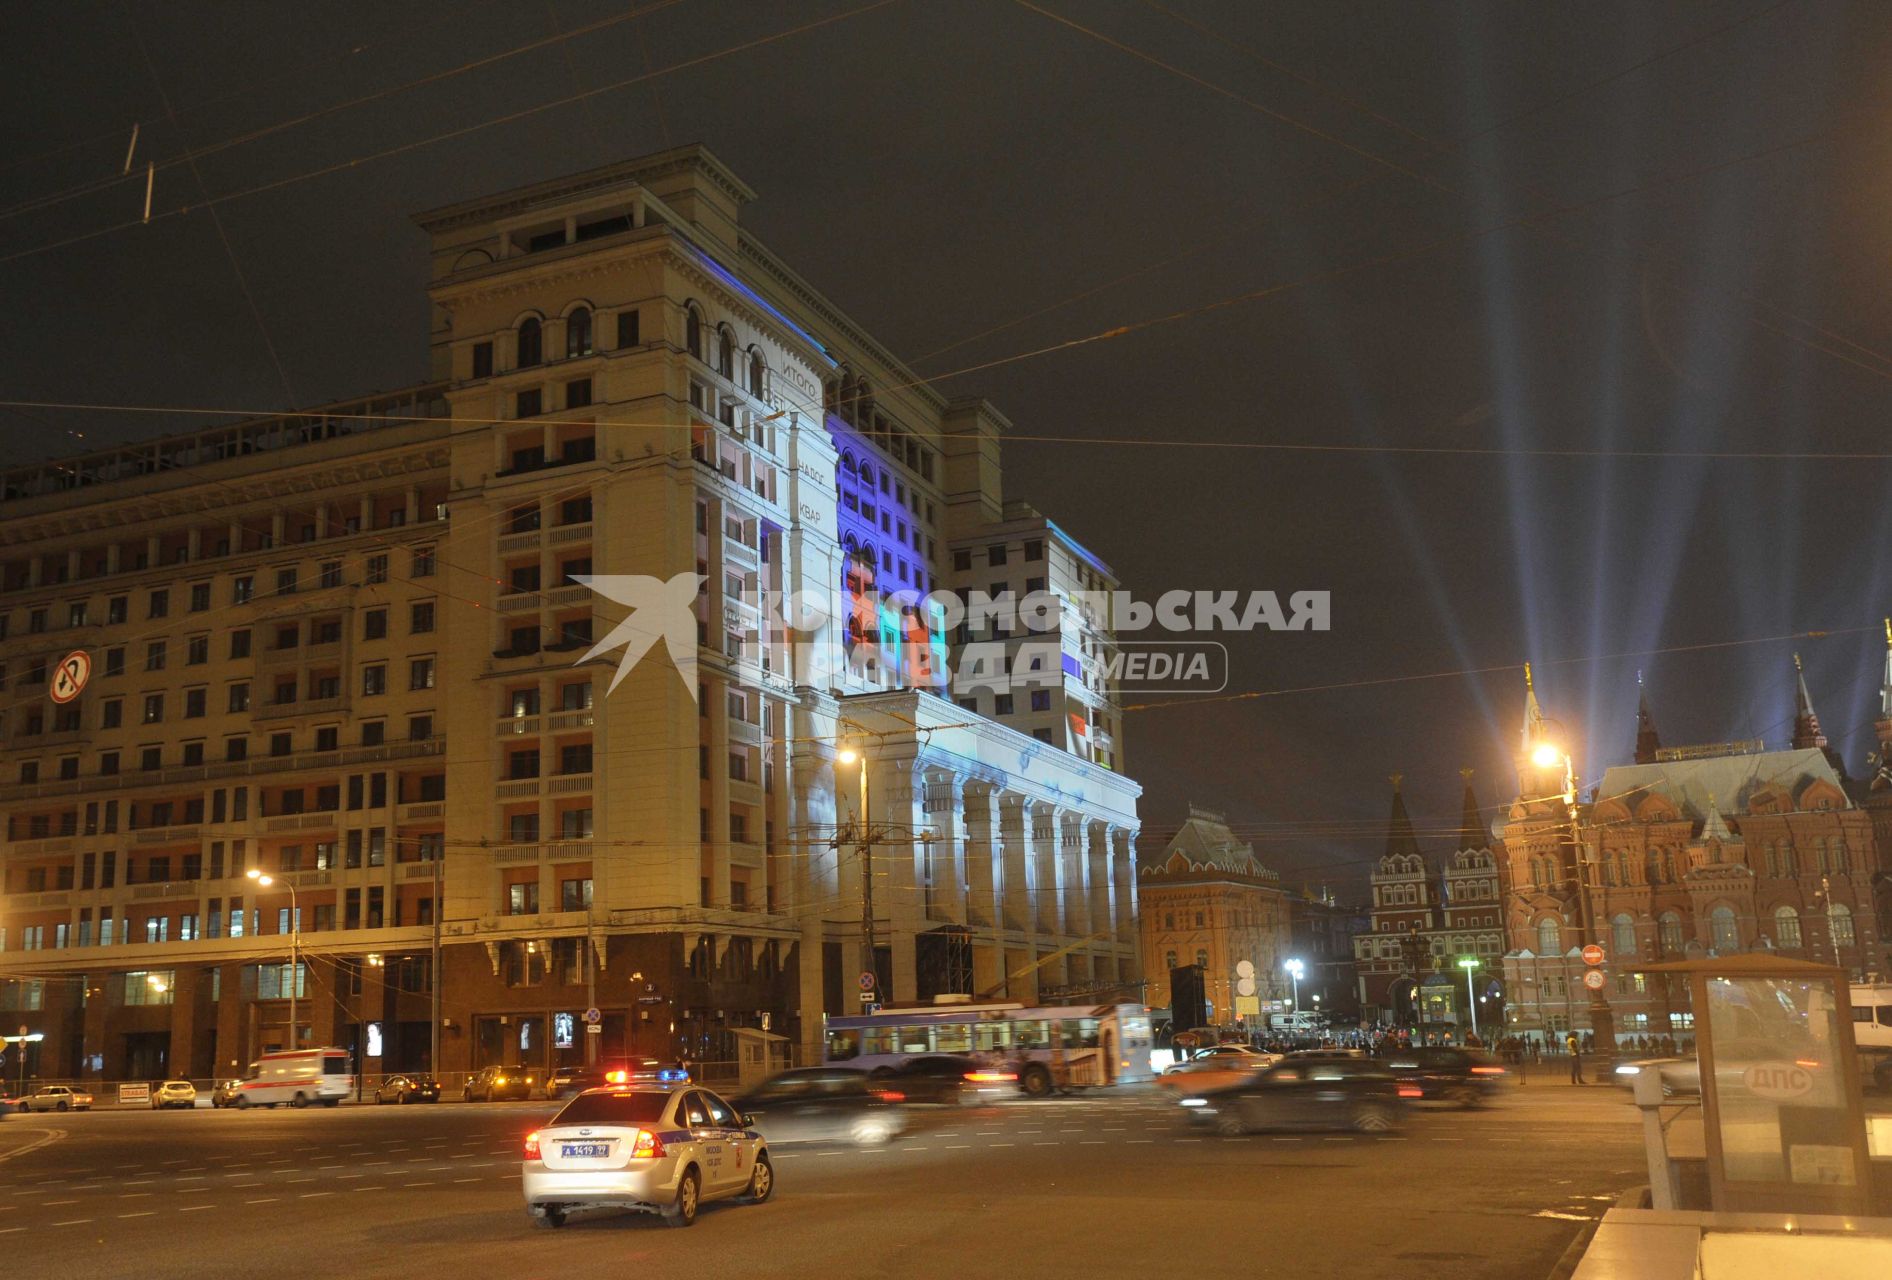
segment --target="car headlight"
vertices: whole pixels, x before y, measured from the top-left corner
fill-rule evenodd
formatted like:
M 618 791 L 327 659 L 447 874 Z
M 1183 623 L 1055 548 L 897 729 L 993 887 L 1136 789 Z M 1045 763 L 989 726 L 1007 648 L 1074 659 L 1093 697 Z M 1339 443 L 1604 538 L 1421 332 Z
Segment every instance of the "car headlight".
M 1632 1064 L 1618 1065 L 1614 1070 L 1614 1074 L 1625 1076 L 1632 1076 L 1640 1073 L 1641 1067 Z
M 1181 1105 L 1185 1107 L 1202 1107 L 1207 1105 L 1207 1099 L 1198 1097 L 1182 1098 Z

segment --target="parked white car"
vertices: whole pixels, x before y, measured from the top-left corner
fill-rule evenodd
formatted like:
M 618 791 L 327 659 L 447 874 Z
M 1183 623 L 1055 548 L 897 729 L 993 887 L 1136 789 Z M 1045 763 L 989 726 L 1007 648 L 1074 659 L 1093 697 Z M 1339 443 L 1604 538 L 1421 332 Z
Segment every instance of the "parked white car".
M 194 1108 L 198 1092 L 189 1080 L 166 1080 L 156 1085 L 150 1092 L 150 1105 L 151 1109 Z
M 50 1085 L 39 1088 L 36 1092 L 18 1099 L 17 1106 L 21 1112 L 40 1112 L 51 1111 L 60 1112 L 89 1110 L 93 1102 L 92 1095 L 70 1087 L 61 1085 Z

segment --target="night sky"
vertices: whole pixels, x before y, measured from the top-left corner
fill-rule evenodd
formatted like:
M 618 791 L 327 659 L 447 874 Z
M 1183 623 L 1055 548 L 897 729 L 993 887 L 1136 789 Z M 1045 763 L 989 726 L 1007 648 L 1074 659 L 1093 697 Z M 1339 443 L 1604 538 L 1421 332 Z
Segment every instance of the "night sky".
M 1190 799 L 1223 809 L 1286 877 L 1354 883 L 1376 851 L 1395 771 L 1424 835 L 1456 830 L 1461 766 L 1489 804 L 1508 799 L 1526 657 L 1547 708 L 1575 736 L 1586 787 L 1630 750 L 1639 668 L 1668 744 L 1788 735 L 1796 647 L 1829 733 L 1862 771 L 1892 590 L 1887 414 L 1892 395 L 1892 80 L 1892 8 L 1827 4 L 1442 4 L 947 0 L 858 3 L 685 0 L 628 7 L 547 2 L 465 4 L 13 4 L 0 11 L 0 290 L 9 312 L 0 399 L 276 411 L 418 382 L 426 375 L 423 241 L 411 212 L 690 141 L 706 143 L 760 193 L 746 225 L 922 374 L 932 377 L 1183 312 L 1128 334 L 945 378 L 942 391 L 991 397 L 1027 437 L 1006 448 L 1007 495 L 1037 503 L 1146 598 L 1173 588 L 1331 590 L 1331 633 L 1235 637 L 1231 690 L 1276 691 L 1475 669 L 1498 670 L 1131 713 L 1125 731 L 1151 837 L 1174 827 Z M 29 460 L 195 426 L 200 416 L 0 410 L 0 460 Z M 266 128 L 272 133 L 158 172 L 152 224 L 139 219 L 144 165 Z M 447 77 L 450 69 L 601 22 L 602 28 Z M 653 72 L 661 75 L 488 127 L 479 124 Z M 142 121 L 137 177 L 117 183 L 133 121 Z

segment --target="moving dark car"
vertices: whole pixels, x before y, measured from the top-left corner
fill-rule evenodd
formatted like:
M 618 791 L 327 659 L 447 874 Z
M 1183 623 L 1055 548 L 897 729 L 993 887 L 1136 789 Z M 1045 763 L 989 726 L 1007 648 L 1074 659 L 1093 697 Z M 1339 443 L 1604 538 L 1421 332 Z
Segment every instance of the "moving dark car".
M 1289 1059 L 1253 1075 L 1247 1082 L 1223 1090 L 1184 1097 L 1179 1101 L 1191 1121 L 1227 1136 L 1272 1129 L 1352 1129 L 1364 1132 L 1381 1132 L 1396 1127 L 1402 1116 L 1400 1085 L 1385 1065 L 1365 1058 Z
M 875 1085 L 887 1091 L 890 1100 L 929 1104 L 958 1105 L 969 1091 L 976 1088 L 981 1069 L 974 1059 L 951 1055 L 922 1055 L 910 1059 L 894 1071 L 874 1074 Z M 1015 1092 L 1015 1083 L 1009 1088 Z
M 554 1071 L 547 1084 L 547 1096 L 553 1099 L 565 1099 L 589 1089 L 603 1086 L 606 1082 L 603 1068 L 576 1066 L 561 1066 Z
M 754 1126 L 771 1144 L 801 1141 L 850 1141 L 863 1145 L 875 1145 L 901 1133 L 906 1121 L 897 1103 L 888 1096 L 898 1090 L 855 1069 L 823 1067 L 793 1070 L 774 1077 L 747 1095 L 732 1100 L 736 1109 L 752 1117 Z
M 400 1104 L 438 1102 L 440 1090 L 437 1080 L 429 1074 L 400 1074 L 388 1077 L 376 1091 L 375 1100 L 377 1104 L 387 1103 Z
M 1490 1101 L 1507 1079 L 1507 1069 L 1493 1057 L 1478 1051 L 1446 1046 L 1421 1046 L 1394 1052 L 1385 1062 L 1405 1091 L 1403 1096 L 1425 1100 L 1450 1102 L 1465 1108 L 1472 1108 Z
M 524 1100 L 530 1099 L 536 1083 L 536 1074 L 522 1067 L 508 1067 L 488 1066 L 469 1078 L 463 1087 L 463 1100 L 468 1102 L 479 1101 Z

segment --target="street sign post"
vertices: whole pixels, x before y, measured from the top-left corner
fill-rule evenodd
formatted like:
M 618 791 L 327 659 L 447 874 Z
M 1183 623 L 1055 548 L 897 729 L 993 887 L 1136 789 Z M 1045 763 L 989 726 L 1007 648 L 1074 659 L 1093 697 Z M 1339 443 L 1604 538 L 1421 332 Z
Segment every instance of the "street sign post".
M 876 984 L 875 973 L 864 971 L 859 975 L 858 982 L 859 989 L 863 992 L 872 992 Z
M 1604 949 L 1600 945 L 1592 943 L 1584 946 L 1581 952 L 1581 956 L 1585 964 L 1592 967 L 1599 966 L 1604 963 L 1606 956 Z
M 83 650 L 75 650 L 61 659 L 50 681 L 49 696 L 56 705 L 69 703 L 78 697 L 88 682 L 92 664 L 88 653 Z
M 600 1009 L 596 1007 L 592 1007 L 585 1010 L 583 1016 L 585 1022 L 591 1026 L 596 1027 L 601 1021 L 602 1014 Z
M 1602 969 L 1592 968 L 1585 972 L 1583 980 L 1586 987 L 1593 991 L 1599 991 L 1605 986 L 1606 976 Z

